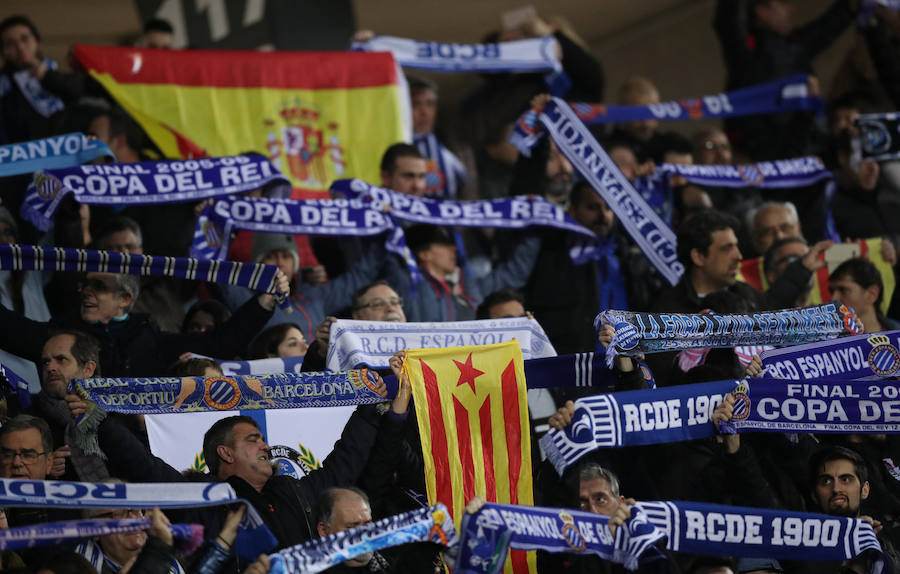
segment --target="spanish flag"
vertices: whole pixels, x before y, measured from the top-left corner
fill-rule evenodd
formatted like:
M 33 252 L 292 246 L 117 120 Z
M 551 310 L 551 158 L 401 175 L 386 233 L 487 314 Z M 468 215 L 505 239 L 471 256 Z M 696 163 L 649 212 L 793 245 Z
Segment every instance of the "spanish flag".
M 819 259 L 826 262 L 826 266 L 819 269 L 813 276 L 813 283 L 810 295 L 809 305 L 815 305 L 832 300 L 828 279 L 830 274 L 841 263 L 850 257 L 863 257 L 869 259 L 881 273 L 884 289 L 881 306 L 882 313 L 887 313 L 895 287 L 895 279 L 891 265 L 884 260 L 881 251 L 882 238 L 874 238 L 841 245 L 847 246 L 838 257 L 830 257 L 828 251 L 819 255 Z M 760 291 L 766 291 L 770 286 L 765 274 L 763 258 L 761 257 L 742 261 L 737 279 L 745 282 Z
M 530 434 L 523 358 L 518 341 L 490 345 L 436 349 L 409 350 L 405 353 L 404 372 L 410 379 L 422 443 L 428 499 L 430 504 L 441 502 L 450 510 L 458 529 L 467 502 L 477 494 L 492 502 L 533 505 Z M 521 574 L 536 571 L 534 552 L 511 551 L 503 571 Z
M 298 190 L 326 192 L 333 179 L 354 177 L 378 182 L 380 158 L 389 145 L 404 140 L 408 116 L 404 112 L 406 99 L 394 60 L 389 53 L 335 52 L 278 52 L 159 50 L 75 45 L 74 54 L 79 62 L 140 125 L 167 158 L 232 155 L 252 151 L 266 155 L 292 182 L 298 196 L 311 196 Z

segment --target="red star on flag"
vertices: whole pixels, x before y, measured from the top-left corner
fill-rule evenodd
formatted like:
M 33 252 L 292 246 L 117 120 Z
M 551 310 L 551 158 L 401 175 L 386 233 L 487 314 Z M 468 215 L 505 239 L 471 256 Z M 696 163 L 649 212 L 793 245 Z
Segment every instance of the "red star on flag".
M 460 376 L 456 386 L 467 384 L 471 386 L 473 393 L 475 392 L 475 379 L 479 376 L 485 373 L 473 367 L 472 362 L 472 353 L 469 354 L 465 362 L 460 362 L 454 359 L 453 361 L 460 371 Z

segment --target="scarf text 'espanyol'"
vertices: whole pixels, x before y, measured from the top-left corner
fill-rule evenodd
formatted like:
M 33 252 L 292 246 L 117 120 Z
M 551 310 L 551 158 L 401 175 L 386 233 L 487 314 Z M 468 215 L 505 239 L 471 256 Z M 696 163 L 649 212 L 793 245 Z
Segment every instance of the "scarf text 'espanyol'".
M 593 554 L 609 561 L 624 564 L 627 569 L 636 571 L 640 557 L 666 534 L 649 522 L 641 510 L 633 508 L 631 517 L 612 535 L 608 528 L 609 516 L 574 510 L 491 503 L 485 503 L 483 507 L 473 514 L 467 514 L 462 518 L 460 551 L 453 570 L 465 574 L 498 574 L 502 572 L 508 548 L 579 554 Z
M 829 341 L 766 350 L 760 355 L 763 365 L 763 376 L 775 379 L 806 380 L 840 380 L 888 377 L 895 376 L 900 370 L 900 331 L 885 332 L 844 337 Z
M 684 271 L 683 264 L 678 261 L 675 232 L 660 218 L 625 177 L 582 122 L 565 102 L 553 97 L 541 110 L 531 110 L 519 118 L 510 139 L 526 156 L 545 131 L 549 133 L 559 149 L 581 175 L 600 195 L 613 211 L 625 230 L 653 265 L 670 284 L 676 285 Z
M 102 156 L 116 159 L 105 143 L 98 139 L 90 138 L 80 133 L 70 133 L 52 137 L 0 146 L 0 177 L 36 172 L 41 170 L 67 168 L 87 163 Z

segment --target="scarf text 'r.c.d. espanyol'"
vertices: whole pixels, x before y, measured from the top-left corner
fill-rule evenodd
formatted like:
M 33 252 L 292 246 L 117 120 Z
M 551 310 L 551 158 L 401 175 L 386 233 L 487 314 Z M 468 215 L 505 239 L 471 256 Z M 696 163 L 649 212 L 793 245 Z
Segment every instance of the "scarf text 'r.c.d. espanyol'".
M 460 552 L 455 560 L 454 571 L 464 574 L 498 574 L 502 572 L 508 549 L 533 550 L 579 554 L 593 554 L 612 562 L 624 564 L 627 569 L 636 570 L 640 558 L 649 550 L 659 555 L 651 546 L 666 535 L 649 521 L 641 510 L 632 507 L 632 516 L 612 535 L 608 529 L 609 516 L 567 509 L 487 503 L 474 514 L 467 514 L 462 518 Z
M 318 572 L 357 556 L 390 547 L 419 542 L 431 542 L 446 547 L 455 547 L 459 540 L 452 518 L 444 505 L 440 504 L 385 518 L 288 548 L 269 556 L 273 574 L 292 574 L 302 572 Z
M 596 448 L 612 448 L 693 440 L 713 436 L 717 432 L 709 417 L 726 394 L 733 393 L 735 400 L 733 419 L 720 425 L 723 433 L 741 432 L 900 433 L 900 383 L 889 380 L 875 382 L 844 380 L 794 382 L 769 379 L 746 379 L 742 381 L 733 380 L 597 395 L 576 400 L 573 421 L 563 431 L 552 430 L 540 441 L 548 457 L 559 473 Z
M 98 139 L 90 138 L 80 133 L 70 133 L 41 139 L 0 146 L 0 177 L 36 172 L 41 170 L 67 168 L 87 163 L 101 157 L 116 158 L 105 143 Z
M 548 132 L 559 149 L 586 181 L 597 191 L 612 210 L 627 232 L 658 271 L 674 286 L 684 272 L 684 266 L 678 261 L 675 233 L 654 211 L 634 188 L 568 105 L 558 98 L 551 98 L 540 111 L 532 110 L 523 115 L 517 123 L 510 139 L 525 155 L 529 155 L 531 147 L 536 144 L 544 131 Z
M 520 317 L 514 318 L 454 322 L 408 323 L 352 320 L 342 319 L 332 323 L 326 365 L 329 370 L 347 370 L 363 365 L 373 368 L 388 368 L 390 357 L 397 352 L 412 349 L 440 348 L 487 345 L 517 340 L 526 359 L 556 356 L 556 352 L 539 323 L 533 319 Z
M 882 573 L 883 561 L 882 549 L 870 524 L 862 519 L 756 508 L 738 507 L 688 502 L 637 502 L 636 507 L 642 510 L 650 522 L 667 537 L 667 550 L 680 553 L 703 555 L 724 555 L 745 558 L 768 558 L 803 561 L 840 561 L 853 559 L 865 552 L 872 551 L 873 568 L 869 572 L 873 574 Z
M 887 377 L 895 376 L 900 370 L 900 330 L 839 338 L 835 340 L 766 350 L 760 356 L 763 363 L 763 376 L 775 379 L 804 380 L 818 379 L 823 380 L 835 379 L 840 380 Z
M 794 344 L 832 339 L 845 335 L 855 335 L 860 332 L 851 309 L 833 302 L 813 306 L 741 315 L 658 313 L 644 313 L 612 310 L 600 312 L 593 323 L 597 329 L 604 325 L 612 325 L 615 330 L 610 344 L 607 348 L 607 361 L 609 365 L 617 354 L 631 355 L 696 348 L 725 347 L 762 344 Z
M 793 75 L 771 82 L 760 84 L 739 90 L 676 101 L 672 101 L 640 106 L 613 106 L 578 102 L 570 104 L 578 116 L 586 125 L 646 120 L 697 120 L 713 118 L 723 118 L 797 111 L 810 111 L 818 113 L 824 110 L 824 101 L 819 97 L 809 95 L 806 75 Z
M 255 560 L 260 553 L 268 551 L 277 544 L 277 540 L 265 525 L 256 509 L 249 503 L 238 497 L 231 486 L 224 482 L 200 483 L 98 483 L 32 480 L 0 478 L 0 506 L 5 507 L 119 508 L 151 508 L 156 506 L 162 509 L 200 507 L 244 502 L 248 508 L 240 526 L 240 532 L 234 547 L 241 559 L 249 562 Z
M 421 41 L 388 36 L 376 36 L 370 40 L 363 42 L 353 42 L 352 50 L 375 52 L 391 52 L 396 60 L 402 67 L 440 72 L 526 73 L 533 72 L 559 72 L 563 68 L 557 57 L 557 41 L 551 36 L 507 42 L 483 44 L 464 44 Z
M 28 188 L 21 212 L 22 217 L 44 231 L 52 227 L 53 217 L 62 199 L 69 194 L 73 194 L 77 202 L 95 205 L 135 205 L 199 201 L 206 198 L 246 192 L 258 189 L 273 181 L 279 180 L 289 185 L 288 181 L 263 155 L 254 155 L 151 162 L 97 164 L 61 169 L 47 170 L 37 173 Z

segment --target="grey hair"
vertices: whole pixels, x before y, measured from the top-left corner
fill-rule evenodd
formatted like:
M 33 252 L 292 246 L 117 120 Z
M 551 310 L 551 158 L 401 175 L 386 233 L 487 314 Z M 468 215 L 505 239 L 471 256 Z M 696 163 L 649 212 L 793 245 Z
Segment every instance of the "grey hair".
M 131 311 L 140 293 L 140 277 L 135 275 L 119 274 L 115 274 L 116 287 L 119 292 L 129 293 L 132 297 L 130 303 L 124 310 L 127 313 Z
M 758 213 L 762 210 L 771 207 L 783 207 L 788 210 L 794 223 L 799 223 L 799 216 L 796 206 L 791 202 L 787 201 L 785 202 L 765 202 L 758 207 L 749 211 L 745 217 L 745 223 L 748 234 L 751 238 L 755 236 L 756 230 L 755 219 Z
M 330 527 L 334 517 L 334 507 L 339 497 L 344 495 L 348 492 L 354 493 L 364 500 L 367 505 L 371 506 L 367 494 L 359 488 L 348 486 L 346 487 L 332 487 L 325 490 L 318 496 L 314 515 L 316 524 L 321 522 Z
M 580 467 L 578 475 L 579 477 L 579 482 L 601 478 L 607 481 L 610 486 L 610 491 L 614 496 L 618 497 L 620 493 L 619 481 L 616 475 L 611 471 L 596 463 L 590 462 Z

